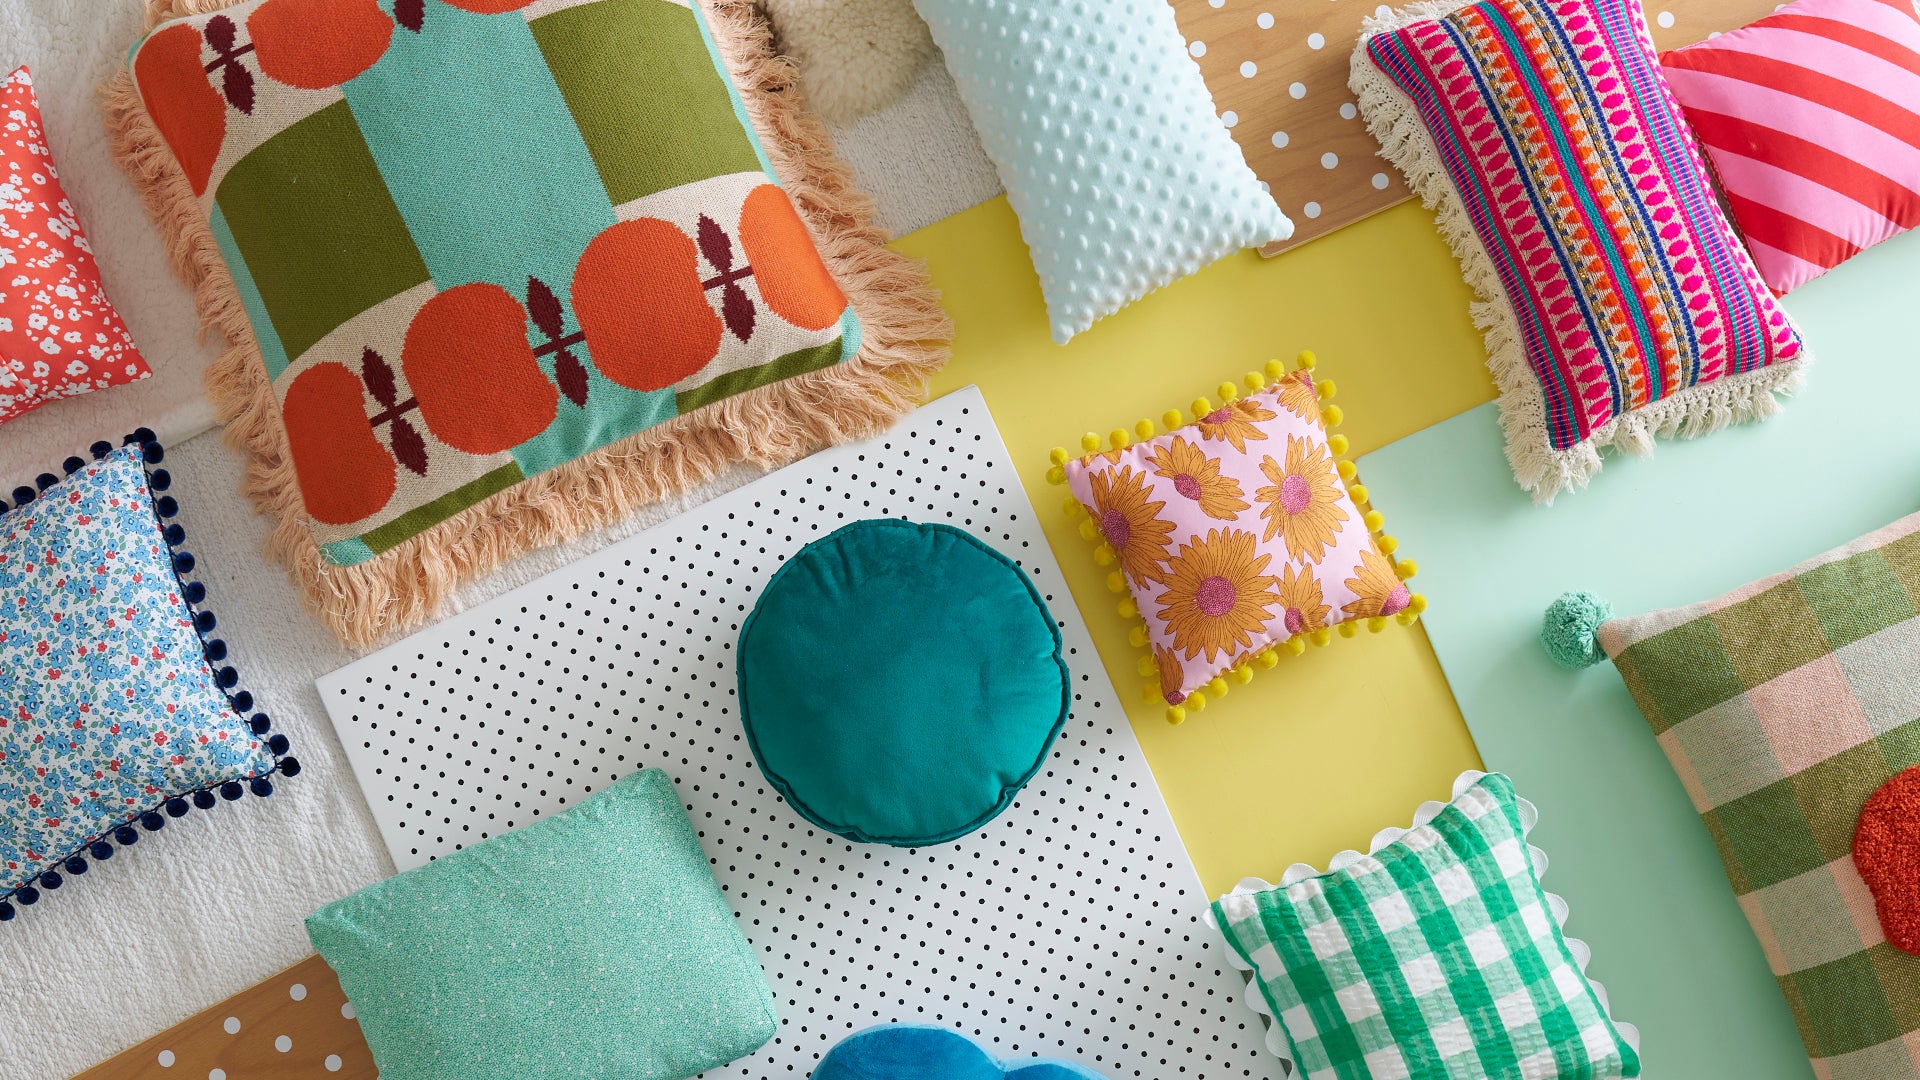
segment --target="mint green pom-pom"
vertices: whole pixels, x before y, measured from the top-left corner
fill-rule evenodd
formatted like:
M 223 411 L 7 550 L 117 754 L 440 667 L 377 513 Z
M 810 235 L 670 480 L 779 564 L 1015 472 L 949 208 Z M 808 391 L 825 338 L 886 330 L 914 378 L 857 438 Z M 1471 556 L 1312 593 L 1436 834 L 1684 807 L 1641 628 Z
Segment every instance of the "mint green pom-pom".
M 1597 634 L 1600 625 L 1613 616 L 1612 606 L 1604 599 L 1589 593 L 1576 591 L 1566 593 L 1554 602 L 1545 612 L 1540 638 L 1549 656 L 1560 666 L 1576 670 L 1591 666 L 1606 658 L 1598 643 Z

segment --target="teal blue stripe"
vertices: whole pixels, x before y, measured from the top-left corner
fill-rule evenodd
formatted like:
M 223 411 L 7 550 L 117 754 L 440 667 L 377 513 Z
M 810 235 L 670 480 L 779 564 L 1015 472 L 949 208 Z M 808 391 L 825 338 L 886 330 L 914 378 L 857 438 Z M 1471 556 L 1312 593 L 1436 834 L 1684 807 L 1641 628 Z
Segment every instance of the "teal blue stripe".
M 562 304 L 566 332 L 573 333 L 571 286 L 576 262 L 593 237 L 616 222 L 614 209 L 579 130 L 524 17 L 479 15 L 430 0 L 421 33 L 396 32 L 387 52 L 375 66 L 343 87 L 346 99 L 428 269 L 441 290 L 469 282 L 492 282 L 525 301 L 530 277 L 538 277 Z M 531 476 L 676 415 L 672 389 L 645 393 L 622 388 L 598 374 L 584 345 L 572 349 L 588 371 L 588 409 L 562 399 L 557 419 L 546 431 L 511 451 L 522 472 Z M 540 360 L 550 378 L 557 353 Z M 530 324 L 528 333 L 537 346 L 544 340 Z
M 840 321 L 842 348 L 840 359 L 842 363 L 857 354 L 862 343 L 863 327 L 850 302 L 842 313 Z
M 246 312 L 259 348 L 269 380 L 277 380 L 290 363 L 282 342 L 265 306 L 218 202 L 211 201 L 210 227 Z
M 740 125 L 745 130 L 763 170 L 768 177 L 778 182 L 778 177 L 773 168 L 755 127 L 751 121 L 733 76 L 721 55 L 708 23 L 701 3 L 695 0 L 691 4 L 703 41 L 706 45 L 711 61 L 727 89 Z
M 358 538 L 350 538 L 322 545 L 320 551 L 326 562 L 336 566 L 352 566 L 371 560 L 376 555 L 365 542 Z

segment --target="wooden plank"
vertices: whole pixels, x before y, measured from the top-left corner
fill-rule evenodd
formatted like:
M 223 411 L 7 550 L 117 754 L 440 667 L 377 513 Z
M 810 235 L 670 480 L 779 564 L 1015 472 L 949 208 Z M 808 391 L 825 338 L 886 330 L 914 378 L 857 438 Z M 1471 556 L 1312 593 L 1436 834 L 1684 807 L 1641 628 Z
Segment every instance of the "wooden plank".
M 1363 18 L 1385 7 L 1374 0 L 1172 0 L 1178 21 L 1221 112 L 1253 169 L 1297 227 L 1292 239 L 1263 249 L 1263 254 L 1274 255 L 1387 208 L 1410 196 L 1398 172 L 1380 158 L 1347 87 L 1349 64 Z M 1776 0 L 1644 0 L 1657 48 L 1677 48 L 1770 14 Z
M 76 1076 L 77 1080 L 377 1080 L 377 1071 L 358 1024 L 334 973 L 316 954 Z

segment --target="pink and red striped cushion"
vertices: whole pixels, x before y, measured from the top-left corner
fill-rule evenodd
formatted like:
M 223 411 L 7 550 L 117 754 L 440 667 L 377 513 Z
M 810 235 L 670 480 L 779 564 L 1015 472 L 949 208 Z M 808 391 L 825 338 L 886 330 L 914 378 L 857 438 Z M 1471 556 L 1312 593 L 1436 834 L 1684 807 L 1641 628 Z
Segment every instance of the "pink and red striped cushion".
M 1861 251 L 1920 224 L 1920 23 L 1909 0 L 1800 0 L 1746 27 L 1662 56 L 1667 80 L 1715 169 L 1734 219 L 1768 285 L 1778 294 L 1789 292 Z

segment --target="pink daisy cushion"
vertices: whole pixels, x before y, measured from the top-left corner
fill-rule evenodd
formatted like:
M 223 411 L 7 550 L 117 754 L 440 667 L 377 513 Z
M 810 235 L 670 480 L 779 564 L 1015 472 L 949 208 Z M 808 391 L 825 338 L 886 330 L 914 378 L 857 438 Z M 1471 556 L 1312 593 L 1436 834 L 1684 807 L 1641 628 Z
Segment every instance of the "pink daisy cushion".
M 50 401 L 148 378 L 151 372 L 103 289 L 91 250 L 52 161 L 28 69 L 22 66 L 0 81 L 0 422 L 8 421 Z
M 1196 399 L 1190 424 L 1176 410 L 1162 417 L 1168 431 L 1157 436 L 1152 421 L 1140 421 L 1134 443 L 1123 429 L 1114 431 L 1104 451 L 1097 436 L 1085 436 L 1081 458 L 1056 448 L 1048 479 L 1069 487 L 1068 511 L 1088 516 L 1081 527 L 1103 565 L 1115 565 L 1108 587 L 1131 595 L 1120 605 L 1123 617 L 1140 619 L 1133 642 L 1150 650 L 1139 664 L 1151 699 L 1164 699 L 1173 723 L 1226 690 L 1226 677 L 1247 682 L 1255 664 L 1270 668 L 1281 655 L 1328 642 L 1334 629 L 1349 637 L 1362 622 L 1379 631 L 1392 616 L 1410 624 L 1425 604 L 1404 585 L 1416 566 L 1394 558 L 1395 540 L 1379 533 L 1382 524 L 1345 453 L 1348 440 L 1327 430 L 1341 420 L 1331 381 L 1315 382 L 1311 352 L 1290 373 L 1277 361 L 1247 376 L 1248 397 L 1230 382 L 1218 388 L 1223 405 Z
M 1715 171 L 1733 219 L 1767 285 L 1779 295 L 1797 288 L 1863 250 L 1920 224 L 1920 20 L 1907 0 L 1797 0 L 1758 22 L 1660 57 L 1667 80 Z

